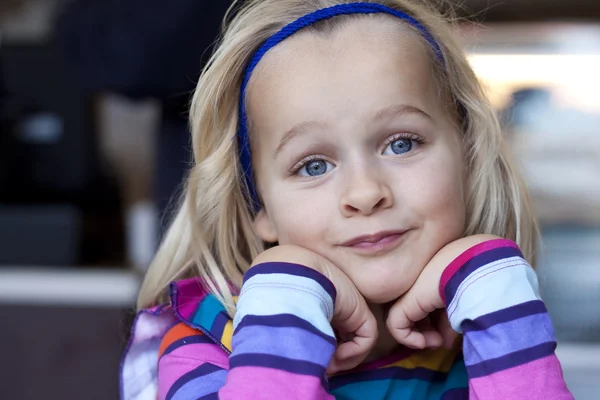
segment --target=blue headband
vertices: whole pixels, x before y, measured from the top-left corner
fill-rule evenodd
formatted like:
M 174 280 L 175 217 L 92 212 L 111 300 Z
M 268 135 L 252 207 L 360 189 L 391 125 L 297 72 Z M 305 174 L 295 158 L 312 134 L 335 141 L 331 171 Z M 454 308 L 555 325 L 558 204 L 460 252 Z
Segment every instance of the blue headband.
M 357 2 L 355 3 L 341 4 L 318 10 L 303 16 L 287 25 L 274 35 L 269 38 L 254 54 L 245 71 L 240 91 L 239 106 L 239 122 L 238 133 L 239 159 L 252 204 L 251 208 L 255 211 L 259 209 L 260 205 L 253 178 L 249 137 L 248 132 L 245 102 L 246 89 L 252 73 L 263 56 L 272 48 L 298 31 L 319 21 L 341 15 L 354 14 L 365 14 L 384 13 L 392 15 L 410 24 L 419 31 L 432 47 L 436 57 L 443 65 L 444 59 L 440 47 L 428 30 L 419 22 L 407 14 L 376 3 Z

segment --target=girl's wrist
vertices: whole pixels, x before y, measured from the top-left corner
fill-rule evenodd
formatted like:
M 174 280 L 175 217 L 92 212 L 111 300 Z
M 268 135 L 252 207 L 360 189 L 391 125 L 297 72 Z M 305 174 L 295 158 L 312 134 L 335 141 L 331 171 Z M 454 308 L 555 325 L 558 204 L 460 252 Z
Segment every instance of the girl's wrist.
M 459 284 L 463 281 L 473 272 L 473 268 L 472 260 L 491 249 L 504 246 L 513 246 L 519 249 L 513 242 L 494 235 L 484 234 L 479 234 L 462 238 L 448 244 L 435 255 L 441 257 L 440 262 L 444 263 L 445 265 L 441 274 L 439 284 L 439 293 L 442 300 L 447 307 L 450 301 L 447 288 L 450 283 Z M 470 262 L 471 268 L 467 267 Z M 490 259 L 490 262 L 494 260 Z

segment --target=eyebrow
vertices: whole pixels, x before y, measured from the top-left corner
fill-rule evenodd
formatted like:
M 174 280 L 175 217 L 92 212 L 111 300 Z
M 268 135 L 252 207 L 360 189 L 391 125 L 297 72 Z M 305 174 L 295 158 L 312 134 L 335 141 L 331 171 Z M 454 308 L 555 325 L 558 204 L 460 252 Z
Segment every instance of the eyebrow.
M 416 107 L 405 104 L 395 104 L 378 111 L 372 116 L 371 120 L 377 120 L 387 118 L 397 117 L 411 114 L 419 116 L 428 120 L 433 121 L 432 117 L 424 111 Z M 284 134 L 274 153 L 274 158 L 276 158 L 284 147 L 293 139 L 308 131 L 316 129 L 325 129 L 329 126 L 327 123 L 320 121 L 304 121 L 294 126 Z
M 296 137 L 308 131 L 316 129 L 324 129 L 328 126 L 325 122 L 317 121 L 305 121 L 297 124 L 285 133 L 276 149 L 274 154 L 274 158 L 276 158 L 286 144 Z
M 433 121 L 432 117 L 424 111 L 417 107 L 405 104 L 396 104 L 385 108 L 379 111 L 374 115 L 372 119 L 375 120 L 414 114 L 418 115 L 428 120 Z

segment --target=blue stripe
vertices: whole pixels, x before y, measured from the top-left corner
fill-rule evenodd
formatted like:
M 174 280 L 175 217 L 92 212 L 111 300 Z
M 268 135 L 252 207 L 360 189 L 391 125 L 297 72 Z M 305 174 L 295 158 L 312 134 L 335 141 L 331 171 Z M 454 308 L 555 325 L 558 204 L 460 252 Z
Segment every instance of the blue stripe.
M 468 384 L 467 373 L 461 359 L 457 359 L 448 374 L 439 373 L 441 378 L 435 381 L 423 380 L 416 377 L 405 379 L 401 376 L 374 380 L 359 379 L 349 380 L 347 384 L 342 386 L 337 382 L 346 375 L 331 378 L 330 387 L 336 386 L 330 392 L 337 399 L 392 399 L 404 399 L 459 400 L 468 399 L 468 397 L 444 397 L 444 396 L 464 394 Z M 367 372 L 359 372 L 355 375 L 362 375 Z
M 205 344 L 214 344 L 214 342 L 204 334 L 198 334 L 181 338 L 170 344 L 167 348 L 163 353 L 161 357 L 163 357 L 168 354 L 172 352 L 183 345 L 204 343 Z
M 445 380 L 447 375 L 446 373 L 435 371 L 425 368 L 413 368 L 409 369 L 400 367 L 387 367 L 379 369 L 364 371 L 336 376 L 334 380 L 330 380 L 330 388 L 334 390 L 342 386 L 362 382 L 384 380 L 400 380 L 404 381 L 412 379 L 429 382 L 440 382 Z
M 209 331 L 210 331 L 215 319 L 219 313 L 223 312 L 226 313 L 226 312 L 222 304 L 213 296 L 206 296 L 199 304 L 197 309 L 192 318 L 193 324 L 197 325 Z M 216 338 L 220 340 L 220 337 Z
M 548 313 L 545 304 L 540 300 L 533 300 L 531 301 L 515 305 L 480 317 L 473 320 L 466 320 L 462 322 L 461 326 L 464 332 L 470 332 L 487 329 L 495 325 L 502 323 L 507 322 L 528 316 L 537 314 Z
M 212 364 L 204 363 L 204 364 L 180 377 L 171 387 L 168 392 L 165 400 L 177 400 L 180 393 L 187 393 L 190 387 L 193 387 L 197 397 L 208 394 L 208 392 L 215 392 L 224 384 L 227 371 Z M 206 378 L 210 376 L 215 379 Z M 199 391 L 204 391 L 204 393 L 199 393 Z M 187 386 L 190 382 L 191 386 Z
M 514 247 L 501 247 L 487 251 L 472 258 L 463 264 L 449 280 L 444 290 L 446 298 L 446 304 L 451 304 L 460 284 L 467 279 L 467 277 L 480 268 L 488 264 L 512 257 L 519 257 L 523 258 L 523 256 L 519 249 Z
M 332 282 L 322 274 L 313 269 L 300 264 L 283 262 L 269 262 L 259 264 L 253 267 L 244 274 L 243 284 L 251 278 L 257 275 L 268 274 L 284 274 L 303 277 L 311 279 L 319 283 L 330 296 L 335 304 L 336 294 L 336 289 Z
M 548 342 L 526 349 L 508 354 L 504 356 L 495 359 L 489 360 L 473 365 L 467 367 L 467 371 L 470 379 L 490 375 L 497 372 L 519 366 L 554 354 L 556 346 L 556 342 Z
M 338 340 L 322 332 L 307 321 L 292 314 L 278 314 L 276 315 L 262 316 L 250 315 L 246 315 L 237 326 L 235 331 L 234 336 L 245 327 L 258 326 L 277 328 L 285 327 L 302 329 L 313 334 L 330 343 L 336 345 Z
M 314 376 L 322 379 L 325 375 L 326 368 L 317 364 L 305 361 L 293 360 L 283 357 L 271 355 L 259 354 L 243 354 L 230 357 L 230 370 L 234 368 L 247 366 L 252 367 L 262 367 L 285 371 L 296 374 Z
M 430 383 L 426 381 L 422 381 L 417 379 L 407 380 L 383 379 L 385 380 L 363 381 L 341 387 L 330 391 L 330 392 L 337 400 L 364 399 L 428 399 L 427 392 L 430 387 Z

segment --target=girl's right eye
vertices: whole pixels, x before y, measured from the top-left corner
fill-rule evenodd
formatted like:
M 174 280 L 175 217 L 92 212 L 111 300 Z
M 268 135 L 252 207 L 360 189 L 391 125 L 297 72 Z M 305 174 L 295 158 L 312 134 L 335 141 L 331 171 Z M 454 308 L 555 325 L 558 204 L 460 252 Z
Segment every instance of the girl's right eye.
M 329 162 L 323 159 L 311 159 L 300 162 L 299 167 L 295 168 L 295 173 L 303 177 L 317 177 L 323 175 L 328 172 L 332 170 L 334 166 Z

